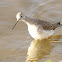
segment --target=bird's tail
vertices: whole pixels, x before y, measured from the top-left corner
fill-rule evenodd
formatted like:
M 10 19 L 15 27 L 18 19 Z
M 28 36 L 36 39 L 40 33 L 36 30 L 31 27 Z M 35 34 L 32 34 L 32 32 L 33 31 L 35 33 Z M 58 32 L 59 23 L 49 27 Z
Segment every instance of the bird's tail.
M 54 24 L 52 24 L 53 26 L 53 30 L 57 28 L 57 27 L 61 27 L 62 26 L 62 22 L 58 22 Z
M 62 26 L 62 22 L 59 22 L 57 23 L 58 27 Z

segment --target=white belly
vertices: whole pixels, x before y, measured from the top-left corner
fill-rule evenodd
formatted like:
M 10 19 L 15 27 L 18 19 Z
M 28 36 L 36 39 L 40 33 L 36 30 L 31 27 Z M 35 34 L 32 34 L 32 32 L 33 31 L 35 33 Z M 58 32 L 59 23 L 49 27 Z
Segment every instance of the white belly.
M 32 25 L 33 26 L 29 25 L 28 28 L 29 34 L 34 38 L 38 37 L 37 36 L 37 31 L 36 27 Z
M 30 35 L 35 39 L 42 39 L 47 38 L 53 34 L 55 32 L 52 30 L 45 30 L 41 29 L 37 30 L 39 29 L 35 26 L 33 25 L 28 25 L 28 30 Z

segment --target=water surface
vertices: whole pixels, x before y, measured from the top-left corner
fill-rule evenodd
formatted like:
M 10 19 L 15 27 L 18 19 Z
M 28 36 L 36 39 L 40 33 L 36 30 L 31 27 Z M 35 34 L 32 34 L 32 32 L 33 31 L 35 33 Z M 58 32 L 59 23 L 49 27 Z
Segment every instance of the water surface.
M 16 20 L 15 16 L 17 12 L 21 11 L 26 15 L 33 18 L 38 18 L 43 20 L 48 21 L 52 23 L 55 22 L 53 23 L 60 21 L 62 21 L 62 1 L 60 0 L 25 0 L 27 1 L 23 0 L 5 0 L 7 1 L 3 0 L 0 0 L 0 62 L 24 62 L 26 61 L 27 53 L 29 52 L 27 52 L 31 42 L 32 42 L 33 39 L 32 38 L 29 34 L 27 29 L 27 25 L 25 23 L 21 22 L 18 23 L 14 30 L 11 30 L 16 21 Z M 58 61 L 62 60 L 62 43 L 58 43 L 61 42 L 62 42 L 62 37 L 60 36 L 58 40 L 58 38 L 57 36 L 52 38 L 53 39 L 53 41 L 50 41 L 53 42 L 54 42 L 54 40 L 56 40 L 58 41 L 54 43 L 52 43 L 52 45 L 53 46 L 55 46 L 49 50 L 51 51 L 48 51 L 48 49 L 46 50 L 48 54 L 44 54 L 43 52 L 44 55 L 41 59 L 41 57 L 37 60 L 40 60 L 40 62 L 42 61 L 43 62 L 49 59 L 50 59 L 54 62 L 58 62 Z M 58 35 L 62 35 L 62 29 L 61 29 L 62 27 L 58 28 L 57 28 L 54 34 L 54 35 Z M 50 44 L 51 47 L 51 45 L 50 43 L 49 43 L 47 42 L 46 44 Z M 39 48 L 42 50 L 44 49 Z M 43 44 L 45 45 L 44 42 Z M 45 46 L 44 48 L 46 48 Z M 41 54 L 41 51 L 40 52 Z

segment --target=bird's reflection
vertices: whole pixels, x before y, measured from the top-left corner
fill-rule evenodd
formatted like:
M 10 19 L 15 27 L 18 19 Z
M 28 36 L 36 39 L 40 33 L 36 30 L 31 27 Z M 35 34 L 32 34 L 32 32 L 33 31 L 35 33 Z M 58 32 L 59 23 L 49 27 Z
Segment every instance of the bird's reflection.
M 28 49 L 27 56 L 28 54 L 26 62 L 34 62 L 35 61 L 36 62 L 41 59 L 45 57 L 45 55 L 49 55 L 51 51 L 51 50 L 53 47 L 50 43 L 48 39 L 44 39 L 42 40 L 38 40 L 38 42 L 37 42 L 34 40 L 32 41 L 29 48 Z
M 58 41 L 61 37 L 62 39 L 62 35 L 54 35 L 50 36 L 48 39 L 38 40 L 37 42 L 34 40 L 32 41 L 29 48 L 28 49 L 26 62 L 38 62 L 38 60 L 39 60 L 45 57 L 45 56 L 50 54 L 53 47 L 54 47 L 51 43 L 50 41 L 55 41 L 60 42 Z

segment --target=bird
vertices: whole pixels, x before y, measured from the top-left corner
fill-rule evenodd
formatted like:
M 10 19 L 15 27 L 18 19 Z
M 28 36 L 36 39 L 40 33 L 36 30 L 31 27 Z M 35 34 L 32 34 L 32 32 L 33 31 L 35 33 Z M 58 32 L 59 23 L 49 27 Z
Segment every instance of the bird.
M 32 37 L 33 38 L 36 40 L 38 40 L 39 38 L 39 40 L 47 38 L 53 34 L 56 28 L 62 26 L 62 22 L 51 23 L 43 20 L 32 18 L 31 18 L 27 16 L 23 14 L 25 13 L 19 12 L 16 14 L 16 17 L 17 21 L 16 22 L 12 29 L 14 29 L 14 28 L 19 21 L 22 21 L 26 23 L 28 27 L 28 31 L 29 33 Z

